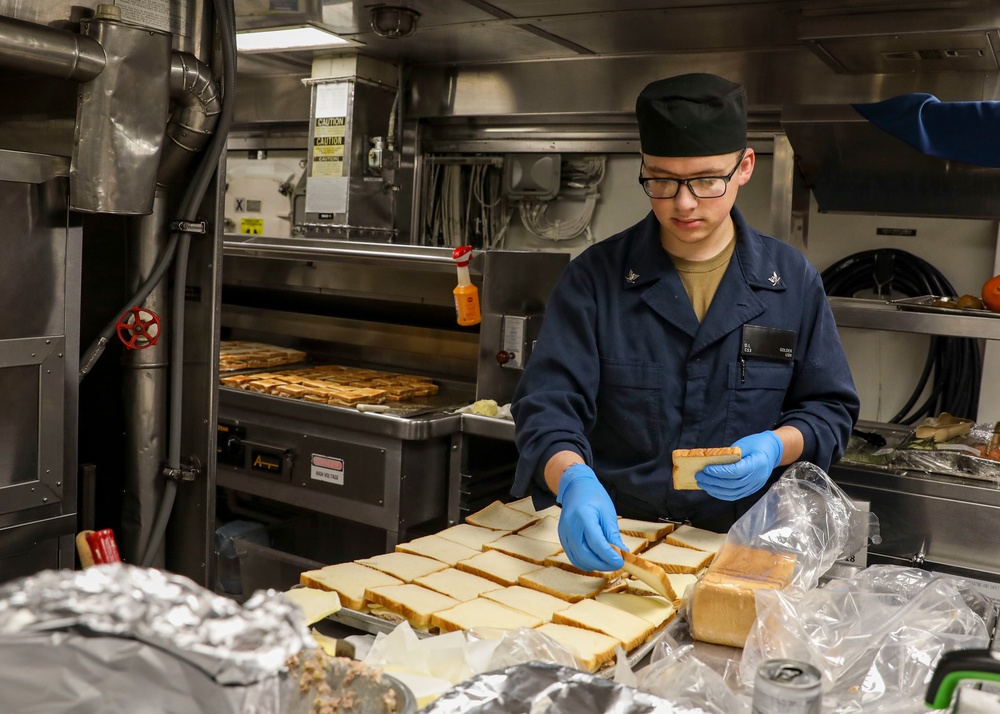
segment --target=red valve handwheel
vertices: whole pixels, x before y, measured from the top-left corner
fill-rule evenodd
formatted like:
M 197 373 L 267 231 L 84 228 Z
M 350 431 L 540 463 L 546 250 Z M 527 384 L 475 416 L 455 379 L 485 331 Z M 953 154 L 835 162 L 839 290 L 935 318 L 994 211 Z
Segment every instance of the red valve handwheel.
M 127 349 L 144 349 L 156 344 L 160 334 L 160 317 L 151 311 L 134 305 L 130 310 L 126 311 L 118 321 L 116 326 L 118 336 Z

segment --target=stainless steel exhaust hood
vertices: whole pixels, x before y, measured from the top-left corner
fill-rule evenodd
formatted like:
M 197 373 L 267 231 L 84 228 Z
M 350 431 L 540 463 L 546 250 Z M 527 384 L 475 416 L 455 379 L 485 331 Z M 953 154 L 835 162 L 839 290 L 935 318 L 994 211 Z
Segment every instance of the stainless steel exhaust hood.
M 827 14 L 802 17 L 798 25 L 798 39 L 838 73 L 888 73 L 970 71 L 992 72 L 998 69 L 997 53 L 1000 49 L 1000 20 L 996 8 L 948 8 L 937 6 L 922 10 L 888 12 L 862 11 L 849 14 Z
M 1000 218 L 1000 169 L 972 165 L 926 155 L 867 121 L 851 105 L 801 105 L 786 107 L 781 114 L 781 124 L 794 151 L 796 165 L 813 192 L 820 210 L 826 212 L 870 213 L 934 217 Z

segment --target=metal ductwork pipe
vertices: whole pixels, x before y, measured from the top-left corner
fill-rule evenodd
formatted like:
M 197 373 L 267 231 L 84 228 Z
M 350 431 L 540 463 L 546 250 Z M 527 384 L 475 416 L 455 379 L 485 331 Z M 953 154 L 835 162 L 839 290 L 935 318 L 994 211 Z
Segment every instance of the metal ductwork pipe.
M 8 17 L 0 17 L 0 65 L 50 77 L 86 82 L 100 75 L 106 64 L 105 52 L 98 41 L 90 37 Z
M 176 106 L 167 125 L 166 134 L 167 140 L 164 146 L 156 182 L 162 185 L 169 185 L 177 180 L 194 155 L 208 143 L 214 131 L 222 105 L 220 93 L 209 67 L 190 54 L 183 52 L 173 52 L 170 74 L 170 96 Z
M 159 316 L 161 320 L 159 339 L 154 345 L 141 349 L 126 350 L 122 357 L 125 438 L 124 461 L 125 483 L 120 544 L 125 562 L 139 563 L 149 541 L 164 488 L 163 480 L 160 476 L 167 454 L 167 409 L 169 390 L 169 330 L 162 329 L 170 320 L 169 286 L 166 281 L 160 281 L 142 303 L 143 308 Z M 128 222 L 129 239 L 127 260 L 130 294 L 134 293 L 151 274 L 168 241 L 170 218 L 166 192 L 162 189 L 157 191 L 151 215 L 131 217 Z M 164 566 L 162 549 L 151 564 L 155 567 Z
M 96 40 L 106 54 L 107 64 L 100 74 L 80 87 L 73 154 L 70 170 L 70 208 L 81 212 L 135 215 L 152 212 L 157 174 L 164 135 L 164 119 L 169 113 L 169 86 L 172 35 L 125 24 L 115 18 L 118 7 L 101 5 L 97 17 L 80 22 L 83 34 Z

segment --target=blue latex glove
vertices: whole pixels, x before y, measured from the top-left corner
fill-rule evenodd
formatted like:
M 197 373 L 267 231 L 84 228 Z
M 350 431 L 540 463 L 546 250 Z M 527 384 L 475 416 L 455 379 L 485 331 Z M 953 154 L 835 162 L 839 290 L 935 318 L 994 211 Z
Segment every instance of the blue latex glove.
M 566 469 L 560 480 L 557 498 L 562 507 L 558 527 L 560 540 L 566 553 L 573 565 L 586 571 L 611 571 L 623 568 L 623 557 L 612 548 L 611 543 L 624 549 L 619 530 L 616 511 L 609 495 L 590 467 L 583 464 L 575 464 Z
M 732 464 L 706 466 L 703 471 L 696 474 L 696 481 L 703 490 L 710 495 L 721 500 L 734 501 L 754 493 L 763 487 L 773 471 L 779 464 L 783 454 L 783 443 L 772 430 L 747 436 L 735 442 L 732 446 L 741 448 L 742 459 Z

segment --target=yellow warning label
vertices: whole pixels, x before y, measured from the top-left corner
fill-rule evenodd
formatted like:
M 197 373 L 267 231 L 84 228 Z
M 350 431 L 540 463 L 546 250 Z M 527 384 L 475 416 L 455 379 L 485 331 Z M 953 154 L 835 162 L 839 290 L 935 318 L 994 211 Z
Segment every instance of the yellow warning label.
M 264 231 L 264 220 L 260 218 L 241 218 L 240 229 L 240 234 L 259 235 L 263 235 Z
M 343 168 L 343 156 L 314 156 L 312 166 L 312 177 L 343 177 L 344 173 Z

